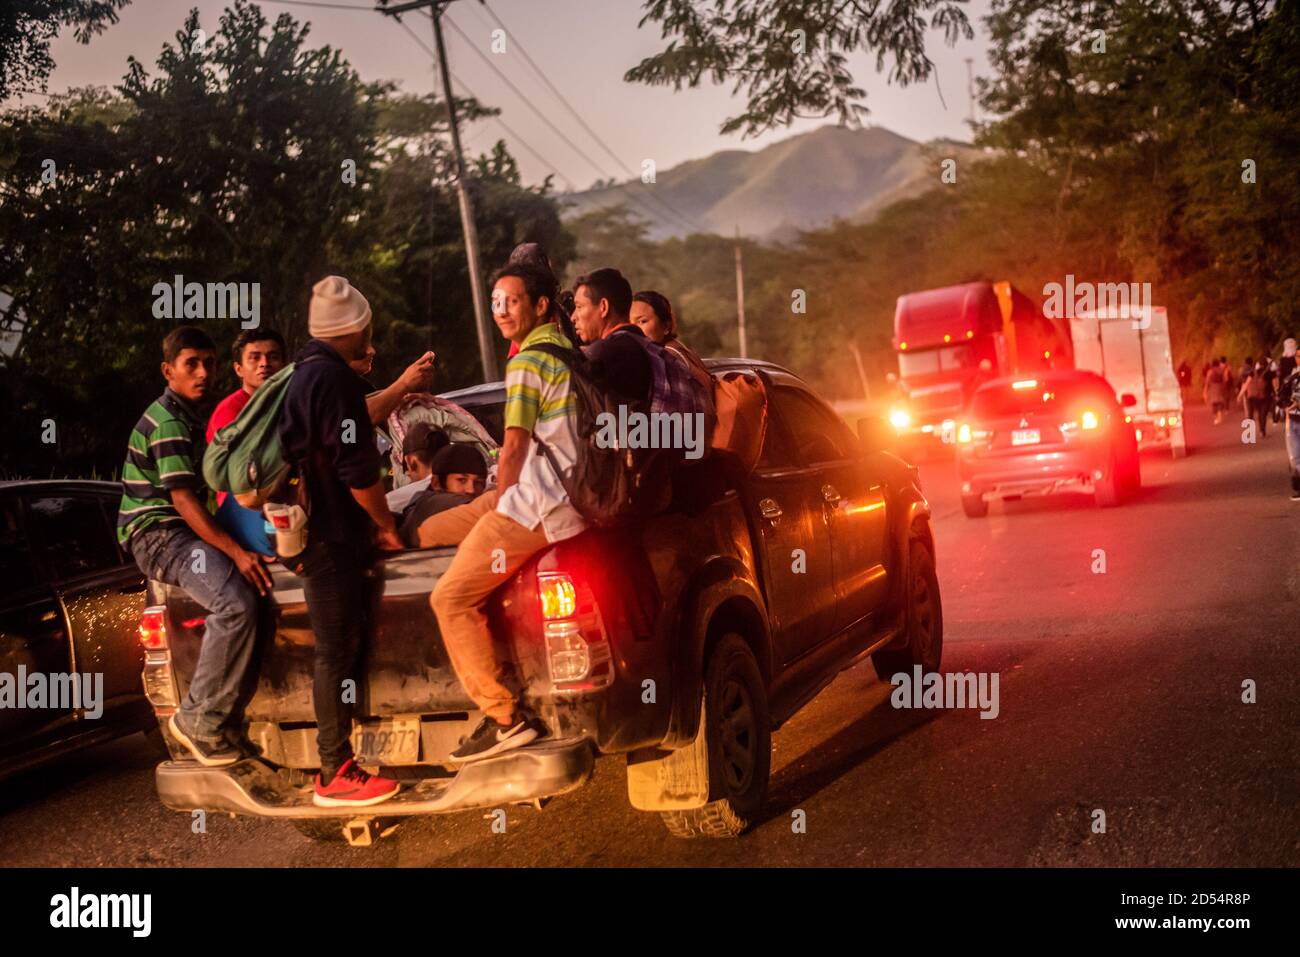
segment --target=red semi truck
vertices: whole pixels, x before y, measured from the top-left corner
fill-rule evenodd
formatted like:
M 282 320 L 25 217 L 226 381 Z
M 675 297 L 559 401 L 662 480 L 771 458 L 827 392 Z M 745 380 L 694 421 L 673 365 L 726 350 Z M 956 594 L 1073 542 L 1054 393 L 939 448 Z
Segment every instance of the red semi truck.
M 903 439 L 953 443 L 955 422 L 978 386 L 986 381 L 1006 375 L 1073 367 L 1073 348 L 1069 329 L 1063 321 L 1046 318 L 1038 305 L 1007 282 L 982 281 L 906 294 L 897 300 L 893 346 L 899 358 L 898 394 L 890 412 L 890 421 Z

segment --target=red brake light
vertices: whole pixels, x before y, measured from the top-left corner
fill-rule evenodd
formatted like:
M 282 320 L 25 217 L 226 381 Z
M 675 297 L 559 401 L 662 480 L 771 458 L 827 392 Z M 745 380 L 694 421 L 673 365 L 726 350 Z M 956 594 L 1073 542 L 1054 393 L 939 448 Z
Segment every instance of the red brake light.
M 1013 390 L 1020 390 L 1033 389 L 1038 386 L 1038 381 L 1034 379 L 1014 381 L 1011 386 Z
M 145 609 L 142 614 L 139 629 L 139 639 L 144 649 L 157 650 L 167 648 L 167 638 L 165 622 L 165 609 L 161 606 L 153 606 Z
M 571 618 L 576 614 L 577 607 L 576 590 L 571 578 L 567 574 L 557 573 L 546 573 L 537 575 L 539 596 L 543 619 L 549 621 Z
M 1082 413 L 1080 419 L 1080 424 L 1083 430 L 1088 430 L 1098 429 L 1099 424 L 1099 418 L 1095 413 L 1089 410 Z

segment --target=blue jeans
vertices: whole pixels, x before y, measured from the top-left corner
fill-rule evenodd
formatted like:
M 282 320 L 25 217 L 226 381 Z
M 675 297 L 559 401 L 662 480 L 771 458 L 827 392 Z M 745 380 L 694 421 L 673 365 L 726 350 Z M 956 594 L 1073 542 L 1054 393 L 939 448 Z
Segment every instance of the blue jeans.
M 1291 483 L 1293 493 L 1300 493 L 1300 415 L 1288 414 L 1286 426 L 1286 443 L 1290 468 Z
M 181 728 L 188 734 L 209 743 L 221 740 L 223 727 L 230 718 L 252 659 L 258 623 L 258 593 L 223 552 L 199 539 L 186 524 L 152 525 L 131 536 L 129 547 L 141 571 L 150 578 L 181 588 L 195 601 L 208 610 L 199 657 L 184 701 L 179 708 Z M 202 571 L 196 571 L 196 549 L 203 551 Z

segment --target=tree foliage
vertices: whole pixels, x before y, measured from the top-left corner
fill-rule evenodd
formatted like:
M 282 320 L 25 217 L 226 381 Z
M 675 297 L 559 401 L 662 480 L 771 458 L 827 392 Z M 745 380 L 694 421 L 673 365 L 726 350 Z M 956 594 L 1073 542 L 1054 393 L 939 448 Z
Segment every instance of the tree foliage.
M 657 22 L 668 47 L 628 71 L 625 80 L 681 89 L 696 86 L 707 76 L 715 83 L 732 83 L 734 93 L 744 92 L 745 111 L 724 121 L 722 133 L 741 131 L 748 137 L 791 122 L 798 117 L 836 116 L 842 124 L 856 124 L 867 111 L 864 90 L 855 84 L 847 59 L 856 52 L 875 53 L 877 71 L 886 71 L 890 81 L 904 85 L 929 78 L 933 65 L 924 48 L 926 26 L 942 28 L 950 45 L 959 37 L 972 38 L 973 32 L 959 0 L 731 0 L 646 0 L 640 26 Z
M 76 40 L 84 44 L 118 20 L 117 11 L 126 6 L 131 0 L 6 0 L 0 7 L 0 103 L 21 92 L 43 92 L 54 64 L 49 54 L 49 46 L 63 27 L 72 27 Z
M 280 330 L 294 347 L 306 338 L 306 311 L 312 283 L 331 271 L 347 276 L 372 300 L 379 354 L 374 377 L 381 385 L 427 347 L 438 351 L 438 387 L 452 388 L 478 381 L 478 358 L 465 256 L 447 146 L 446 105 L 430 96 L 401 95 L 390 85 L 364 84 L 336 50 L 309 44 L 307 28 L 285 13 L 271 24 L 256 6 L 241 1 L 224 11 L 217 29 L 204 35 L 197 13 L 191 13 L 150 70 L 133 58 L 119 87 L 54 98 L 48 107 L 10 112 L 0 123 L 0 286 L 15 298 L 0 326 L 20 333 L 17 350 L 2 366 L 0 425 L 7 437 L 0 471 L 40 475 L 94 469 L 110 474 L 121 462 L 121 442 L 140 410 L 160 389 L 159 342 L 180 319 L 156 318 L 154 285 L 181 275 L 186 282 L 258 284 L 261 325 Z M 500 144 L 473 164 L 470 176 L 486 267 L 503 264 L 514 244 L 528 239 L 545 243 L 561 266 L 572 247 L 548 188 L 523 188 L 512 158 Z M 241 319 L 209 317 L 200 322 L 217 341 L 223 370 Z M 58 447 L 40 444 L 41 424 L 50 418 L 58 425 Z M 457 109 L 470 120 L 491 112 L 466 100 Z

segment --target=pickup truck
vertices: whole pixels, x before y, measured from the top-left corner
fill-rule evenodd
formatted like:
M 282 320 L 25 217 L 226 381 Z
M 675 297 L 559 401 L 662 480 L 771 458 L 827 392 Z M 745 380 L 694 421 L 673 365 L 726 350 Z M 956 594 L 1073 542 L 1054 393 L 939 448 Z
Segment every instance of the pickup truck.
M 314 648 L 300 580 L 274 564 L 274 624 L 261 655 L 259 675 L 243 710 L 247 738 L 259 753 L 226 768 L 202 768 L 172 741 L 173 759 L 158 765 L 155 784 L 163 804 L 177 810 L 203 809 L 286 819 L 313 837 L 369 844 L 383 822 L 413 815 L 544 801 L 584 785 L 598 756 L 624 755 L 631 805 L 660 814 L 669 832 L 680 837 L 739 835 L 756 820 L 763 804 L 770 770 L 771 734 L 843 670 L 869 655 L 882 677 L 914 667 L 938 670 L 942 645 L 942 618 L 930 514 L 914 468 L 883 449 L 893 433 L 882 420 L 862 420 L 858 436 L 795 375 L 772 363 L 711 359 L 714 373 L 745 372 L 761 377 L 769 394 L 769 428 L 755 471 L 736 477 L 714 456 L 683 466 L 674 484 L 672 508 L 640 527 L 587 533 L 545 549 L 498 589 L 488 607 L 499 654 L 512 665 L 523 695 L 552 732 L 543 742 L 456 769 L 446 758 L 481 717 L 454 674 L 429 605 L 429 593 L 455 553 L 451 548 L 407 550 L 379 561 L 370 584 L 373 623 L 360 682 L 354 740 L 360 763 L 403 781 L 400 794 L 373 810 L 317 808 L 311 802 L 311 776 L 318 763 L 311 695 Z M 206 612 L 179 590 L 153 581 L 140 632 L 146 653 L 145 685 L 163 729 L 193 674 Z M 446 395 L 499 433 L 504 390 L 499 382 Z

